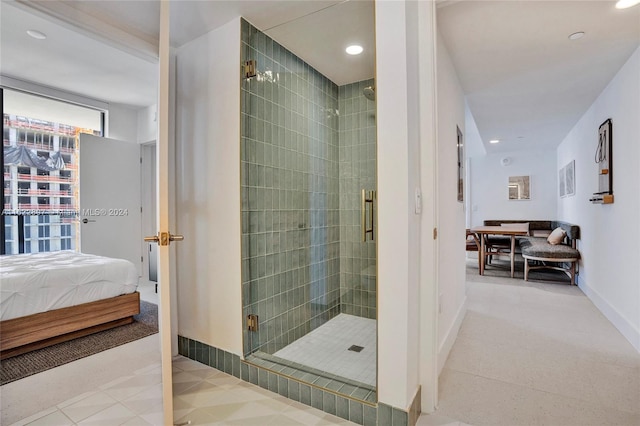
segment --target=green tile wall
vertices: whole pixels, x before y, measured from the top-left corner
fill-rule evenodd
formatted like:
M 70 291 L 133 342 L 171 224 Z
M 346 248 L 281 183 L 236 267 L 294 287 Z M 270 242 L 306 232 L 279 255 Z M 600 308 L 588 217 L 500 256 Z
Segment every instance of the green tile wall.
M 340 214 L 340 274 L 341 312 L 373 319 L 376 319 L 376 239 L 362 242 L 361 211 L 361 189 L 376 190 L 376 137 L 375 102 L 366 98 L 363 94 L 364 87 L 373 86 L 375 80 L 371 79 L 339 87 L 339 107 L 340 113 L 339 126 Z
M 338 87 L 299 58 L 247 22 L 242 21 L 241 61 L 257 60 L 257 76 L 241 81 L 241 148 L 243 295 L 245 317 L 250 313 L 259 315 L 259 331 L 244 333 L 245 354 L 259 350 L 272 354 L 338 314 L 340 298 L 338 143 Z

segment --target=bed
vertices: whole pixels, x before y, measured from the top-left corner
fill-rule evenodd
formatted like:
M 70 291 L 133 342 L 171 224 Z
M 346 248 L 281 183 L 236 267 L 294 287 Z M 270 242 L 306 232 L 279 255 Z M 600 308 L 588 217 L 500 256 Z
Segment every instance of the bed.
M 132 322 L 134 315 L 140 313 L 140 299 L 137 291 L 138 277 L 136 266 L 129 261 L 69 251 L 0 256 L 0 358 L 2 359 Z

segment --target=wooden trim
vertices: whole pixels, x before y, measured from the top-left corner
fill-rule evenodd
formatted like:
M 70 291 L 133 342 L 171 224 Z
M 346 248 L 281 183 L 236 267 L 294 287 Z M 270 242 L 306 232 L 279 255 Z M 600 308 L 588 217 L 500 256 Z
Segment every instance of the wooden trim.
M 541 269 L 549 269 L 561 271 L 568 275 L 571 280 L 571 285 L 575 285 L 576 265 L 578 258 L 547 258 L 535 257 L 527 255 L 523 255 L 524 261 L 525 263 L 524 280 L 528 282 L 528 274 L 530 270 Z M 533 260 L 538 261 L 559 263 L 561 264 L 565 263 L 569 263 L 571 267 L 567 268 L 561 266 L 543 265 L 539 265 L 533 266 L 529 265 L 529 260 Z
M 561 263 L 568 262 L 566 263 L 578 261 L 578 258 L 550 258 L 536 257 L 528 255 L 522 255 L 523 258 L 531 260 L 552 262 Z
M 140 313 L 140 296 L 138 292 L 133 293 L 74 306 L 31 315 L 0 322 L 0 359 L 48 346 L 132 322 L 132 316 Z

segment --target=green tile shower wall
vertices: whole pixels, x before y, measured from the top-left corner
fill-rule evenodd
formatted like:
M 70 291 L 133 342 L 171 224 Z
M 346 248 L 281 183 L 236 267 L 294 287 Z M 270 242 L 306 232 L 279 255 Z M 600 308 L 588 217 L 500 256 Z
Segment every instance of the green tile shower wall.
M 292 400 L 297 401 L 358 424 L 366 426 L 412 426 L 416 423 L 420 409 L 420 392 L 417 393 L 411 406 L 409 412 L 382 403 L 374 404 L 369 404 L 331 392 L 264 368 L 245 362 L 239 356 L 194 340 L 178 335 L 178 354 L 212 367 Z
M 243 20 L 241 61 L 257 60 L 257 76 L 242 80 L 241 93 L 241 148 L 243 295 L 243 314 L 258 314 L 260 327 L 257 332 L 245 332 L 245 354 L 259 350 L 272 354 L 338 314 L 340 307 L 339 230 L 338 133 L 338 87 L 303 61 Z
M 372 319 L 376 319 L 376 240 L 362 242 L 361 211 L 361 189 L 376 190 L 376 139 L 375 102 L 368 99 L 362 94 L 365 87 L 374 86 L 374 79 L 339 86 L 339 164 L 340 178 L 339 182 L 340 200 L 340 268 L 341 312 Z

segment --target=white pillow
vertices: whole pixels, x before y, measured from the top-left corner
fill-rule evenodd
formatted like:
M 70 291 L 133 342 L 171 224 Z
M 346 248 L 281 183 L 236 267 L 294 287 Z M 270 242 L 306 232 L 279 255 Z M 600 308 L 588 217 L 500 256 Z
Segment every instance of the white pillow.
M 561 227 L 556 227 L 548 237 L 547 240 L 550 244 L 554 245 L 561 244 L 564 240 L 566 233 Z
M 527 232 L 527 235 L 530 235 L 529 224 L 528 222 L 524 223 L 501 223 L 500 227 L 504 227 L 510 229 L 523 230 Z

